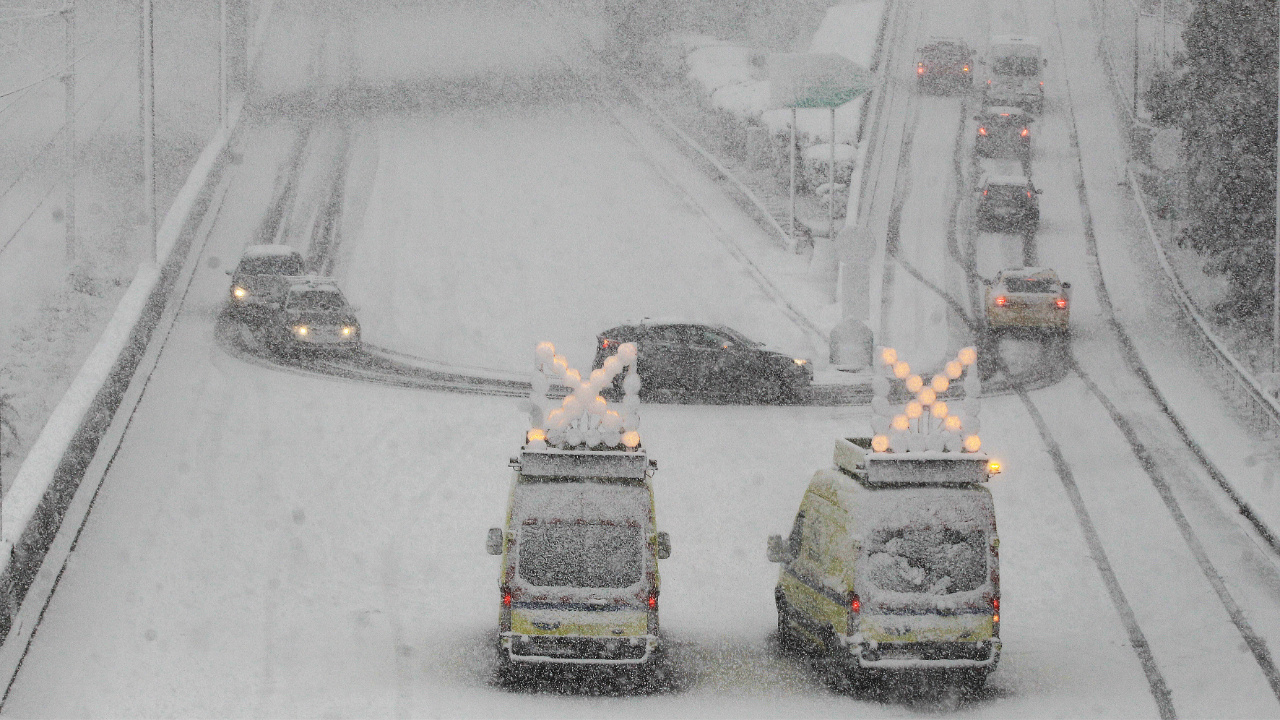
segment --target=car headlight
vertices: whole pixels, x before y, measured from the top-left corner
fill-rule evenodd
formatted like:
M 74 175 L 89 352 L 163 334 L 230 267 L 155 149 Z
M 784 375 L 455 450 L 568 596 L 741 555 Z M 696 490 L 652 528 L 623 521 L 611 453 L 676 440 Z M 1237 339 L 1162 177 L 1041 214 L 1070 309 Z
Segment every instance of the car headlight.
M 342 327 L 341 333 L 343 337 L 349 337 L 353 336 L 358 333 L 358 327 L 350 325 Z
M 232 295 L 237 299 L 243 299 L 249 294 L 247 290 L 240 286 L 234 286 L 232 290 Z
M 808 360 L 801 358 L 794 358 L 793 361 L 795 365 L 802 366 L 808 364 Z
M 309 329 L 307 325 L 298 325 L 293 328 L 295 333 L 299 336 L 305 336 L 309 333 Z

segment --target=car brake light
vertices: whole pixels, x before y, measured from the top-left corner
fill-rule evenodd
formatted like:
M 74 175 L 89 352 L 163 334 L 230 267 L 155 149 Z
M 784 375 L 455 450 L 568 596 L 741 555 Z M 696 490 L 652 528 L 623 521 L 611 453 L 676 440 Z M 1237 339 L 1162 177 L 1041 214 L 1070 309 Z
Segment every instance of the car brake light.
M 1020 135 L 1023 137 L 1028 137 L 1029 135 L 1029 129 L 1024 127 L 1021 131 Z
M 1067 307 L 1068 302 L 1065 297 L 1060 297 L 1055 300 L 1055 304 L 1057 308 L 1064 309 Z
M 855 593 L 850 592 L 849 595 L 849 607 L 851 612 L 856 614 L 860 613 L 861 605 L 859 596 Z
M 502 602 L 504 607 L 510 608 L 512 604 L 512 593 L 508 588 L 504 587 L 502 589 Z
M 920 64 L 917 69 L 917 73 L 920 75 L 924 74 L 925 70 L 922 64 Z
M 1027 191 L 1026 194 L 1028 198 L 1030 198 L 1032 197 L 1032 193 L 1031 191 Z
M 1040 81 L 1040 86 L 1043 87 L 1044 83 L 1043 81 Z
M 970 72 L 970 66 L 966 63 L 963 67 L 963 72 Z
M 988 190 L 984 189 L 983 192 L 983 196 L 987 196 L 988 192 Z
M 1003 296 L 999 296 L 995 298 L 995 304 L 999 307 L 1003 307 L 1007 305 L 1007 297 Z
M 650 610 L 656 610 L 657 606 L 657 597 L 656 593 L 650 593 L 647 599 L 647 605 Z
M 978 130 L 979 135 L 985 136 L 987 135 L 987 131 L 985 127 L 979 127 Z
M 1000 601 L 998 597 L 993 599 L 993 610 L 998 612 L 1000 607 Z

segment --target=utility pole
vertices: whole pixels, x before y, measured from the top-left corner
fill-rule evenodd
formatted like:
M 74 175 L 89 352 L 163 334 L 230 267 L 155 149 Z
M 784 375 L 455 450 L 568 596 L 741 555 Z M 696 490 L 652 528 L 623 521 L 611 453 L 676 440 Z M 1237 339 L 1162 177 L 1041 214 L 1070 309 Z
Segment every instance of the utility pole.
M 159 267 L 157 241 L 158 229 L 157 225 L 154 170 L 155 166 L 155 106 L 153 14 L 153 0 L 141 0 L 140 26 L 140 108 L 142 133 L 143 191 L 144 213 L 150 248 L 151 262 Z
M 76 220 L 76 122 L 75 92 L 76 80 L 76 7 L 75 0 L 67 0 L 64 7 L 66 68 L 63 77 L 65 93 L 65 128 L 66 160 L 67 165 L 64 216 L 66 239 L 65 253 L 69 268 L 73 264 L 77 256 Z
M 228 93 L 228 25 L 227 0 L 220 0 L 220 31 L 219 54 L 219 97 L 220 127 L 225 130 L 228 123 L 229 106 Z
M 1272 372 L 1280 372 L 1280 54 L 1278 54 L 1277 63 L 1277 109 L 1278 113 L 1276 155 L 1276 204 L 1275 208 L 1276 218 L 1274 233 L 1273 272 L 1273 316 L 1272 339 L 1273 343 L 1272 364 Z
M 1132 114 L 1134 122 L 1137 122 L 1138 117 L 1139 71 L 1139 26 L 1141 14 L 1140 8 L 1135 4 L 1134 7 L 1135 12 L 1134 33 L 1133 72 L 1133 97 Z

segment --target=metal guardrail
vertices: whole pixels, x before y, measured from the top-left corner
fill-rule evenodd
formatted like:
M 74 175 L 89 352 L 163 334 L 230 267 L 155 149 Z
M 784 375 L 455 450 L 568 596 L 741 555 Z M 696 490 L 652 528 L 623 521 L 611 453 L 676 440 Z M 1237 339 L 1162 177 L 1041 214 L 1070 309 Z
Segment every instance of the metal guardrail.
M 1233 395 L 1247 404 L 1251 419 L 1269 424 L 1276 433 L 1280 436 L 1280 401 L 1267 392 L 1249 370 L 1230 352 L 1225 343 L 1213 331 L 1210 324 L 1188 294 L 1169 261 L 1152 222 L 1144 197 L 1144 193 L 1135 176 L 1131 166 L 1126 166 L 1126 177 L 1155 255 L 1174 292 L 1175 297 L 1185 314 L 1193 321 L 1213 359 L 1220 368 L 1234 391 Z

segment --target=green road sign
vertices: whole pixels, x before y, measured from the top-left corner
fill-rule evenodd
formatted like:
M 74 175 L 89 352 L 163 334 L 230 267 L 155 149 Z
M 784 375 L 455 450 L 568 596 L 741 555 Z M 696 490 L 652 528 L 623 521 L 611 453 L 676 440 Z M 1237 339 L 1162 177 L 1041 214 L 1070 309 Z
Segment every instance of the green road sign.
M 775 107 L 804 108 L 830 108 L 846 104 L 869 90 L 872 85 L 872 77 L 868 71 L 843 56 L 833 53 L 789 53 L 770 56 L 768 66 L 771 85 L 771 104 Z

